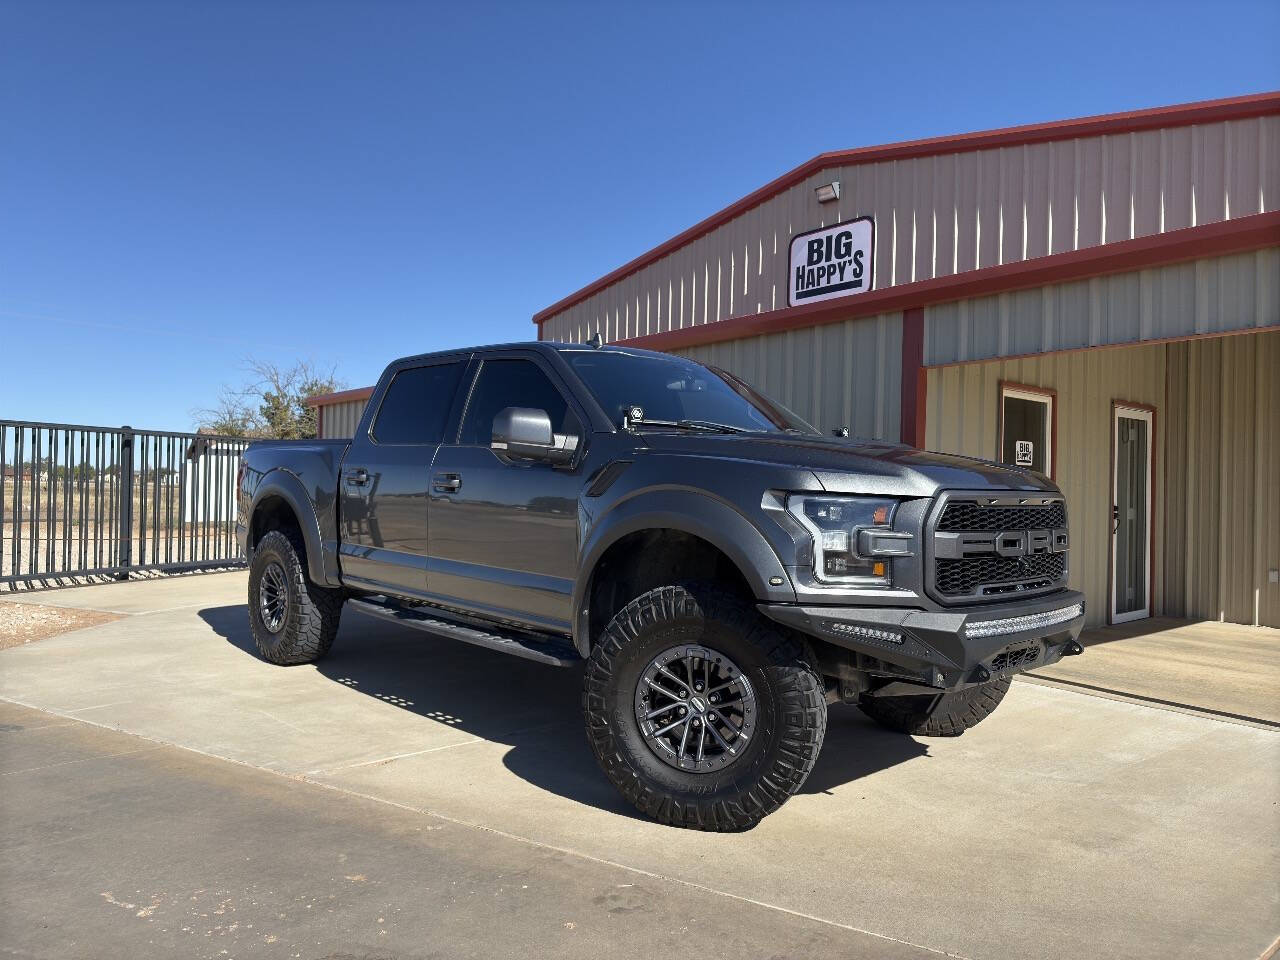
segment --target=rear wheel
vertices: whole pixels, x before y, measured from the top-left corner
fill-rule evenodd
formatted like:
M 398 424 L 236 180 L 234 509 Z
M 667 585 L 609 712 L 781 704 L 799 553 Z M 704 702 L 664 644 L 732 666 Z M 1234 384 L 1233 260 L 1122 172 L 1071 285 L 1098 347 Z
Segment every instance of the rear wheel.
M 249 618 L 256 646 L 261 657 L 280 666 L 312 662 L 321 658 L 329 651 L 337 632 L 344 600 L 342 591 L 316 586 L 308 580 L 303 559 L 305 552 L 299 535 L 278 530 L 267 533 L 256 546 L 250 568 L 248 595 Z
M 706 585 L 677 585 L 657 588 L 631 602 L 613 618 L 594 649 L 587 665 L 583 703 L 589 739 L 602 769 L 619 790 L 640 811 L 662 823 L 704 830 L 735 831 L 751 828 L 800 789 L 816 761 L 827 725 L 824 686 L 805 641 L 780 631 L 740 598 Z
M 987 717 L 1002 701 L 1012 682 L 1008 677 L 964 689 L 935 695 L 888 697 L 862 696 L 858 705 L 862 712 L 886 728 L 911 735 L 949 737 L 958 736 Z

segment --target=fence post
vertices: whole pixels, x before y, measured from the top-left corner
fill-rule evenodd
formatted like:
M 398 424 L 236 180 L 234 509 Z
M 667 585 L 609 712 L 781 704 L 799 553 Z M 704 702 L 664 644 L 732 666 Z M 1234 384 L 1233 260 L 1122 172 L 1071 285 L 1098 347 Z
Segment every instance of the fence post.
M 118 559 L 121 569 L 116 575 L 117 580 L 127 580 L 132 559 L 132 540 L 133 506 L 132 490 L 133 476 L 133 448 L 134 432 L 130 426 L 126 425 L 122 427 L 121 442 L 121 449 L 117 489 L 120 523 L 118 534 Z

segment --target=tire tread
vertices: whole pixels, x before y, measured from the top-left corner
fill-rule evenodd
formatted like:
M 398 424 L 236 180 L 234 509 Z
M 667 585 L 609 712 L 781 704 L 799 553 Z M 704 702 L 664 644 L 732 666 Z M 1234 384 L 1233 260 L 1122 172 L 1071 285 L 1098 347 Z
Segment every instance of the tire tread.
M 1002 701 L 1012 681 L 1006 677 L 987 682 L 978 686 L 942 694 L 931 709 L 925 709 L 920 705 L 927 702 L 926 697 L 863 697 L 858 704 L 863 713 L 886 728 L 916 736 L 957 737 L 989 716 Z
M 800 789 L 816 762 L 826 729 L 825 687 L 808 644 L 798 635 L 777 629 L 735 595 L 714 587 L 698 584 L 675 584 L 654 589 L 630 602 L 609 623 L 588 659 L 582 703 L 590 742 L 600 766 L 624 797 L 643 813 L 664 824 L 709 831 L 740 831 L 753 827 Z M 608 687 L 617 657 L 648 627 L 663 621 L 699 616 L 733 629 L 763 652 L 771 679 L 779 692 L 779 722 L 784 729 L 779 749 L 761 776 L 733 799 L 683 800 L 653 785 L 627 758 L 609 724 Z
M 297 531 L 274 530 L 264 536 L 255 549 L 255 559 L 268 553 L 277 553 L 283 561 L 297 605 L 281 633 L 274 635 L 265 630 L 256 614 L 253 577 L 250 578 L 250 619 L 257 649 L 263 658 L 276 665 L 293 665 L 314 662 L 325 656 L 331 648 L 338 630 L 345 597 L 342 590 L 321 587 L 310 581 L 301 558 L 306 556 L 301 536 Z

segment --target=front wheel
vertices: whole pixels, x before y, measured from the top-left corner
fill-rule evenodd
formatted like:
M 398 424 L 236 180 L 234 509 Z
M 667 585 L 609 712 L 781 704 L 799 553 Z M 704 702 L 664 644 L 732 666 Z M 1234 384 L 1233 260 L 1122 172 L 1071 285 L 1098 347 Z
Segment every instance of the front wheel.
M 342 591 L 318 586 L 309 582 L 303 559 L 305 552 L 299 536 L 276 530 L 266 534 L 256 546 L 250 568 L 248 592 L 249 620 L 257 649 L 265 660 L 282 666 L 316 661 L 328 652 L 337 633 L 344 599 Z
M 1006 677 L 964 689 L 935 695 L 886 697 L 875 697 L 863 695 L 858 704 L 863 713 L 887 729 L 918 736 L 953 737 L 976 725 L 992 713 L 1003 699 L 1012 681 Z
M 583 703 L 589 740 L 601 767 L 620 792 L 644 814 L 662 823 L 703 830 L 737 831 L 751 828 L 800 789 L 816 761 L 826 729 L 825 687 L 807 643 L 794 635 L 783 633 L 738 597 L 705 585 L 674 585 L 653 589 L 625 606 L 606 627 L 587 664 Z

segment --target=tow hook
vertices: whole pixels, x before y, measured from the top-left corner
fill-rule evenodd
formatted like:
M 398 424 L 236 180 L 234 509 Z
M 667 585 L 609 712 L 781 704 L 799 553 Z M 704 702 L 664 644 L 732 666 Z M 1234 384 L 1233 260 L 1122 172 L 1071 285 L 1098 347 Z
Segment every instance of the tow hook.
M 991 679 L 991 675 L 988 669 L 982 665 L 978 665 L 974 670 L 971 678 L 971 682 L 978 683 L 985 683 Z
M 1085 650 L 1080 643 L 1073 639 L 1068 642 L 1063 652 L 1063 656 L 1073 656 L 1082 654 Z

